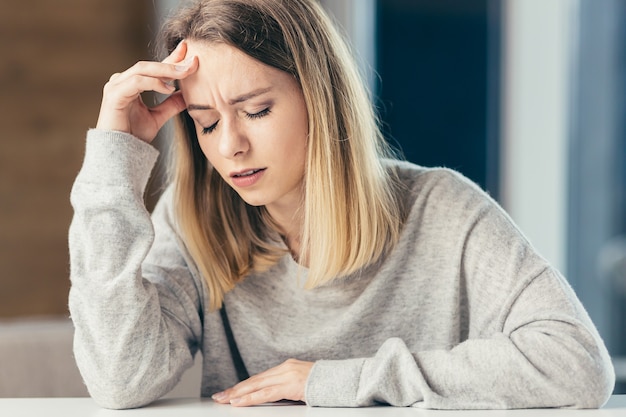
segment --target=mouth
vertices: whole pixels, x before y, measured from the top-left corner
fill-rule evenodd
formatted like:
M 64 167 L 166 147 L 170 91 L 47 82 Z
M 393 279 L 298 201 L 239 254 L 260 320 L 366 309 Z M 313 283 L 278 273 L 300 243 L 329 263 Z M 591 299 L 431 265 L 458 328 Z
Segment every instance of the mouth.
M 229 175 L 233 178 L 243 178 L 252 176 L 260 172 L 265 170 L 265 168 L 260 168 L 262 169 L 252 169 L 236 173 L 232 173 Z

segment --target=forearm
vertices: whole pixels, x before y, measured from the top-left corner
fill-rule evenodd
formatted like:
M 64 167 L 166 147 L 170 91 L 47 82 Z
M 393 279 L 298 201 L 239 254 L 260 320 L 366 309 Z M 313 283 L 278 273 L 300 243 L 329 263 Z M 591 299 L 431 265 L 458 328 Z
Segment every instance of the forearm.
M 484 408 L 489 409 L 570 407 L 575 408 L 598 408 L 605 402 L 612 390 L 613 378 L 609 365 L 595 344 L 586 343 L 585 330 L 572 328 L 570 322 L 534 322 L 511 335 L 497 334 L 488 339 L 469 340 L 448 351 L 429 351 L 417 355 L 417 363 L 428 385 L 422 401 L 417 406 L 427 408 L 457 409 L 462 408 Z
M 71 199 L 75 212 L 69 235 L 72 286 L 69 299 L 69 307 L 75 326 L 75 357 L 92 396 L 105 407 L 124 408 L 142 405 L 162 396 L 177 382 L 179 373 L 192 362 L 191 351 L 180 342 L 190 338 L 162 310 L 157 289 L 142 277 L 142 263 L 153 242 L 154 234 L 149 214 L 143 205 L 143 192 L 157 154 L 150 146 L 126 135 L 109 132 L 92 131 L 89 136 L 84 165 L 73 188 Z
M 389 339 L 373 357 L 340 361 L 320 361 L 315 364 L 307 385 L 306 402 L 313 406 L 337 406 L 358 407 L 385 403 L 397 406 L 411 406 L 440 409 L 489 409 L 557 407 L 595 408 L 602 405 L 613 387 L 606 370 L 599 370 L 593 353 L 587 352 L 588 358 L 583 358 L 583 349 L 564 348 L 550 336 L 535 334 L 526 339 L 540 344 L 532 348 L 540 360 L 530 361 L 523 351 L 516 346 L 514 341 L 503 335 L 498 335 L 488 340 L 474 340 L 465 342 L 450 350 L 429 351 L 413 355 L 400 339 Z M 559 370 L 555 369 L 555 357 L 559 365 L 567 365 Z
M 601 406 L 611 394 L 614 382 L 614 374 L 606 349 L 583 309 L 566 287 L 559 285 L 556 276 L 547 271 L 525 288 L 494 327 L 500 329 L 487 332 L 474 331 L 470 338 L 452 347 L 425 351 L 411 350 L 401 339 L 388 339 L 373 357 L 341 361 L 319 361 L 314 367 L 307 383 L 306 402 L 315 406 L 366 406 L 381 402 L 399 406 L 451 409 L 478 408 L 514 408 L 559 407 L 594 408 Z

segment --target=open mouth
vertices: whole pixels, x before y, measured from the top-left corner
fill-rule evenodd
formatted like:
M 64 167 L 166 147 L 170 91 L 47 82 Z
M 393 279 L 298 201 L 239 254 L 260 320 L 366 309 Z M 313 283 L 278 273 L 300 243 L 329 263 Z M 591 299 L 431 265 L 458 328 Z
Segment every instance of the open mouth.
M 265 169 L 255 169 L 251 170 L 237 174 L 234 174 L 233 177 L 236 178 L 248 177 L 253 175 L 264 170 Z

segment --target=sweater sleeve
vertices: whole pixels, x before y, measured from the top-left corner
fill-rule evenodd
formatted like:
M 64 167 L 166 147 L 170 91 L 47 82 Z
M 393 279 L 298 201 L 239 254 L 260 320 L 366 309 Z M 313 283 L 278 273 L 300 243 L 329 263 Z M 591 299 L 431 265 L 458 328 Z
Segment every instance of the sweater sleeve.
M 469 339 L 448 350 L 413 352 L 398 338 L 388 339 L 373 357 L 343 360 L 325 360 L 316 362 L 307 383 L 306 402 L 313 406 L 337 406 L 358 407 L 383 403 L 400 406 L 440 409 L 495 409 L 552 407 L 597 408 L 604 404 L 611 393 L 615 379 L 608 355 L 594 330 L 589 328 L 586 320 L 580 320 L 555 308 L 554 301 L 544 295 L 554 291 L 553 272 L 547 271 L 531 283 L 520 298 L 534 303 L 534 312 L 526 306 L 515 308 L 521 311 L 512 312 L 504 329 L 485 338 Z
M 103 407 L 116 409 L 142 406 L 162 396 L 176 385 L 184 371 L 191 366 L 201 338 L 200 301 L 199 292 L 177 248 L 171 227 L 167 221 L 167 211 L 160 202 L 155 211 L 155 225 L 144 205 L 143 194 L 158 153 L 153 147 L 129 135 L 118 132 L 90 130 L 87 136 L 86 152 L 83 166 L 74 184 L 71 195 L 74 216 L 70 227 L 69 240 L 71 268 L 70 311 L 75 327 L 74 350 L 76 360 L 91 396 Z
M 365 406 L 383 403 L 399 406 L 441 409 L 494 409 L 552 407 L 597 408 L 606 402 L 613 389 L 615 378 L 609 355 L 597 331 L 570 286 L 559 273 L 540 258 L 502 210 L 476 190 L 470 189 L 471 198 L 464 200 L 465 190 L 455 190 L 455 184 L 447 183 L 445 187 L 452 197 L 445 202 L 448 211 L 457 203 L 468 217 L 464 227 L 455 225 L 450 217 L 441 222 L 438 231 L 451 230 L 444 240 L 453 241 L 452 233 L 463 235 L 458 257 L 450 256 L 450 262 L 458 261 L 460 273 L 459 299 L 467 298 L 467 328 L 457 330 L 464 335 L 460 343 L 445 349 L 414 351 L 399 338 L 388 339 L 372 357 L 341 360 L 322 360 L 315 364 L 307 382 L 305 395 L 307 403 L 314 406 Z M 434 190 L 429 198 L 439 198 Z

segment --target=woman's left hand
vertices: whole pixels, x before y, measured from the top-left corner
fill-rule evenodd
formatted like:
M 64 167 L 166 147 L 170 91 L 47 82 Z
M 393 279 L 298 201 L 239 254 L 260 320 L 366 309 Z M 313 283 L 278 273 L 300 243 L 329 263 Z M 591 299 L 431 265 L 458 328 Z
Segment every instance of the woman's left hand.
M 280 365 L 253 376 L 222 392 L 212 395 L 214 401 L 224 404 L 230 404 L 234 406 L 248 406 L 283 400 L 304 401 L 304 394 L 306 382 L 314 363 L 290 359 Z

